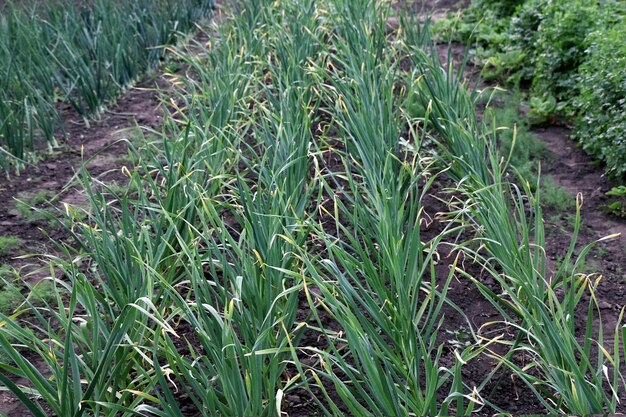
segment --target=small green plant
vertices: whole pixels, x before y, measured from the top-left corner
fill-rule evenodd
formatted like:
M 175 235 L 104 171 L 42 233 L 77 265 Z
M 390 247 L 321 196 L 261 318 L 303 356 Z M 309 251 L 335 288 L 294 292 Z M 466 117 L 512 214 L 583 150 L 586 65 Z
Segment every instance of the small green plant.
M 456 349 L 465 349 L 475 342 L 473 341 L 474 336 L 471 330 L 467 326 L 461 325 L 458 329 L 450 330 L 445 330 L 448 337 L 447 343 L 452 347 Z
M 44 279 L 32 285 L 25 283 L 22 277 L 17 270 L 7 265 L 2 265 L 0 268 L 0 313 L 8 315 L 18 307 L 26 302 L 34 306 L 40 306 L 53 301 L 55 290 L 52 281 Z
M 18 249 L 19 249 L 22 243 L 18 237 L 14 236 L 0 236 L 0 256 L 6 256 L 11 254 Z
M 35 223 L 44 220 L 48 217 L 42 210 L 48 208 L 47 205 L 57 200 L 58 197 L 50 191 L 46 190 L 41 190 L 36 193 L 23 193 L 17 201 L 15 206 L 17 211 L 24 220 L 29 223 Z
M 596 258 L 602 259 L 606 258 L 609 252 L 606 246 L 598 245 L 600 246 L 597 246 L 595 253 Z
M 47 304 L 53 302 L 55 295 L 56 291 L 60 291 L 54 287 L 54 283 L 50 280 L 44 279 L 29 287 L 29 292 L 27 298 L 32 304 L 38 306 Z M 62 288 L 60 293 L 64 294 L 67 292 Z
M 4 264 L 0 266 L 0 280 L 4 280 L 13 281 L 17 280 L 19 278 L 19 274 L 15 269 L 8 265 Z
M 523 4 L 524 4 L 525 0 L 482 0 L 482 4 L 488 8 L 492 9 L 500 17 L 505 17 L 513 15 L 517 8 Z
M 520 81 L 520 76 L 516 69 L 522 67 L 527 56 L 521 50 L 517 49 L 507 50 L 507 51 L 490 54 L 483 50 L 481 54 L 483 67 L 481 73 L 484 79 L 489 80 L 506 80 L 508 84 L 514 85 L 518 85 Z
M 619 217 L 626 217 L 626 186 L 622 185 L 620 186 L 614 187 L 606 193 L 606 195 L 614 198 L 603 208 L 607 211 Z
M 533 123 L 537 124 L 541 124 L 547 122 L 557 109 L 557 100 L 552 94 L 547 93 L 541 96 L 532 96 L 530 100 L 530 104 L 531 110 L 530 116 Z
M 553 178 L 548 176 L 543 178 L 541 183 L 542 195 L 542 202 L 545 207 L 561 212 L 569 212 L 575 208 L 575 197 L 555 182 Z
M 23 297 L 21 293 L 19 282 L 20 278 L 19 274 L 14 269 L 7 265 L 0 265 L 0 313 L 4 314 L 8 314 L 21 304 Z
M 456 41 L 457 42 L 465 42 L 474 35 L 471 34 L 476 26 L 474 22 L 470 21 L 467 16 L 471 12 L 466 11 L 455 13 L 450 13 L 444 18 L 439 18 L 434 21 L 431 29 L 435 40 L 442 42 Z
M 496 139 L 501 155 L 508 159 L 509 165 L 519 177 L 523 178 L 532 184 L 536 182 L 538 162 L 545 153 L 545 145 L 541 142 L 530 132 L 528 119 L 520 113 L 520 104 L 523 96 L 517 89 L 512 92 L 501 92 L 490 99 L 490 104 L 482 118 L 489 123 L 489 127 Z
M 13 283 L 7 282 L 0 284 L 0 311 L 4 314 L 11 314 L 12 311 L 20 305 L 23 299 L 23 295 L 22 295 L 19 287 Z

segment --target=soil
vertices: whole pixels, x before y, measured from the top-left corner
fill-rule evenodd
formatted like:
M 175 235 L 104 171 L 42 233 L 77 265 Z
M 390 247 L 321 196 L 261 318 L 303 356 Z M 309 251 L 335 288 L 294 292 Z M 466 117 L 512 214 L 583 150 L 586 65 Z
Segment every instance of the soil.
M 0 256 L 0 265 L 8 264 L 18 269 L 33 283 L 43 277 L 35 260 L 20 258 L 27 254 L 55 253 L 50 239 L 60 242 L 68 241 L 68 236 L 60 227 L 51 227 L 47 220 L 33 220 L 21 214 L 16 207 L 16 199 L 27 199 L 41 191 L 57 197 L 55 205 L 61 209 L 64 202 L 76 206 L 85 201 L 77 187 L 69 185 L 84 162 L 90 172 L 102 181 L 125 181 L 123 171 L 127 148 L 122 138 L 133 139 L 132 129 L 139 125 L 158 129 L 162 118 L 161 106 L 155 87 L 163 89 L 168 87 L 167 79 L 158 77 L 149 79 L 127 92 L 96 121 L 90 121 L 90 127 L 68 109 L 64 117 L 67 137 L 61 148 L 43 156 L 43 160 L 27 168 L 20 177 L 13 176 L 0 180 L 0 236 L 18 236 L 21 240 L 21 247 L 13 253 Z M 626 221 L 611 215 L 602 209 L 608 202 L 605 193 L 614 185 L 603 174 L 602 167 L 597 165 L 569 139 L 570 131 L 563 126 L 546 126 L 534 129 L 536 136 L 545 143 L 549 152 L 543 165 L 543 172 L 552 176 L 555 182 L 573 195 L 582 194 L 584 203 L 582 211 L 584 223 L 578 242 L 587 243 L 615 233 L 623 233 L 619 237 L 600 243 L 587 260 L 587 271 L 604 275 L 597 293 L 603 317 L 603 326 L 611 335 L 623 306 L 626 293 Z M 483 391 L 483 397 L 497 408 L 485 407 L 476 415 L 493 415 L 499 407 L 515 414 L 541 414 L 545 412 L 528 388 L 505 372 L 499 371 Z M 453 281 L 449 294 L 450 299 L 461 308 L 474 328 L 498 319 L 498 314 L 470 281 L 457 277 Z M 567 214 L 547 209 L 544 214 L 547 229 L 546 246 L 553 270 L 570 242 L 571 228 Z M 424 237 L 434 236 L 443 226 L 440 214 L 449 210 L 437 197 L 442 197 L 444 184 L 437 183 L 425 203 L 426 213 L 434 221 L 424 227 Z M 469 324 L 451 308 L 447 308 L 445 326 L 440 332 L 448 339 L 442 360 L 444 366 L 455 360 L 453 353 L 453 334 L 464 331 Z M 319 411 L 307 393 L 301 390 L 290 393 L 286 398 L 285 411 L 292 416 L 313 415 Z M 464 379 L 468 385 L 480 384 L 495 367 L 491 360 L 479 357 L 463 367 Z M 456 0 L 435 0 L 411 2 L 398 3 L 416 12 L 432 11 L 435 18 L 460 6 Z M 12 417 L 30 416 L 9 393 L 0 392 L 0 412 Z M 437 267 L 441 279 L 445 278 L 453 259 L 452 255 L 441 250 L 441 261 Z M 322 347 L 317 333 L 307 332 L 302 339 L 303 345 Z M 491 285 L 477 265 L 467 265 L 468 272 Z M 460 63 L 464 50 L 461 45 L 453 45 L 455 61 Z M 307 318 L 309 306 L 302 300 L 299 318 Z M 470 65 L 466 72 L 475 78 L 479 71 Z M 447 55 L 447 44 L 437 47 L 442 57 Z M 327 316 L 321 316 L 331 328 L 335 323 Z M 303 358 L 306 365 L 311 358 Z M 190 408 L 187 415 L 195 415 Z

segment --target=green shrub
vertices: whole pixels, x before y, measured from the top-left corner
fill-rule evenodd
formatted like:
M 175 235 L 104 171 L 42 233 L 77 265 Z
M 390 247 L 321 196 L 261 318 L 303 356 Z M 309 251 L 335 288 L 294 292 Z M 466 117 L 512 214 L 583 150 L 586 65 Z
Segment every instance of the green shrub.
M 546 0 L 535 0 L 525 2 L 523 6 L 520 6 L 515 14 L 511 18 L 507 36 L 508 44 L 504 46 L 506 51 L 517 50 L 522 52 L 529 58 L 526 62 L 528 67 L 530 67 L 530 59 L 534 56 L 533 51 L 537 42 L 538 30 L 544 16 L 543 12 L 546 4 Z M 526 71 L 531 68 L 523 68 L 528 76 L 528 80 L 532 79 L 532 73 Z
M 546 0 L 531 0 L 524 3 L 519 1 L 514 12 L 504 15 L 498 12 L 489 2 L 479 2 L 471 8 L 463 17 L 465 22 L 472 22 L 475 26 L 476 55 L 477 63 L 483 66 L 483 76 L 488 79 L 495 79 L 504 81 L 508 84 L 530 83 L 534 76 L 534 63 L 536 59 L 536 47 L 539 27 L 544 17 L 544 10 L 546 6 Z M 489 37 L 484 35 L 485 32 L 490 33 Z
M 484 0 L 476 2 L 488 9 L 493 10 L 500 16 L 505 17 L 513 15 L 518 7 L 524 4 L 525 0 Z
M 511 16 L 501 12 L 492 0 L 474 1 L 468 12 L 463 14 L 463 22 L 456 25 L 466 33 L 470 25 L 476 26 L 471 35 L 476 43 L 475 62 L 483 67 L 483 78 L 503 80 L 507 84 L 530 86 L 531 119 L 535 123 L 543 123 L 549 120 L 564 120 L 575 125 L 574 135 L 586 151 L 606 164 L 607 172 L 616 177 L 626 176 L 626 140 L 623 133 L 626 129 L 626 42 L 626 0 L 603 0 L 599 1 L 577 0 L 527 0 L 523 2 L 504 2 L 517 5 Z
M 534 67 L 533 87 L 532 92 L 534 96 L 541 97 L 543 102 L 551 100 L 550 96 L 554 97 L 557 103 L 554 110 L 562 110 L 571 114 L 571 100 L 576 94 L 576 81 L 578 68 L 584 61 L 587 36 L 599 22 L 599 9 L 596 3 L 585 0 L 571 0 L 567 1 L 549 1 L 544 8 L 536 37 L 536 43 L 524 46 L 538 52 L 533 61 Z
M 626 175 L 626 45 L 626 19 L 622 18 L 620 22 L 608 27 L 600 27 L 589 36 L 587 58 L 579 69 L 578 85 L 579 95 L 576 100 L 579 115 L 576 125 L 576 137 L 581 143 L 584 149 L 605 163 L 609 173 L 618 178 Z
M 493 6 L 491 1 L 483 1 L 481 6 L 483 25 L 504 28 L 499 37 L 485 38 L 475 38 L 483 47 L 476 50 L 485 68 L 482 75 L 502 80 L 510 84 L 532 83 L 532 93 L 536 98 L 535 103 L 541 104 L 538 109 L 533 108 L 541 122 L 558 109 L 572 108 L 568 104 L 575 91 L 577 69 L 584 59 L 586 36 L 595 26 L 598 19 L 599 9 L 596 4 L 583 0 L 554 1 L 550 0 L 529 0 L 524 3 L 516 2 L 517 6 L 510 18 L 497 12 L 498 8 Z M 545 104 L 556 102 L 556 105 L 546 108 Z M 482 33 L 486 29 L 478 29 L 476 33 Z M 494 17 L 498 23 L 493 23 Z

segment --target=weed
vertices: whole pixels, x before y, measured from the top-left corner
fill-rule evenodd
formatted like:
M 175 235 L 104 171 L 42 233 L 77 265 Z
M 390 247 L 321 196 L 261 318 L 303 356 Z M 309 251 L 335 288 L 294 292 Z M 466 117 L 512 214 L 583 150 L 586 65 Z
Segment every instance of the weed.
M 55 291 L 51 281 L 45 279 L 38 282 L 31 286 L 27 285 L 17 270 L 7 265 L 2 265 L 0 268 L 0 313 L 8 315 L 19 306 L 28 303 L 38 307 L 53 301 Z
M 532 183 L 536 183 L 539 161 L 545 153 L 545 145 L 541 142 L 530 132 L 527 120 L 520 112 L 520 106 L 523 94 L 516 90 L 512 92 L 504 92 L 496 96 L 485 111 L 484 118 L 489 124 L 488 128 L 493 131 L 500 151 L 503 157 L 507 158 L 510 166 L 518 176 Z
M 22 243 L 18 237 L 14 236 L 0 236 L 0 256 L 6 256 L 11 254 L 18 249 L 19 249 Z
M 27 300 L 35 306 L 39 306 L 48 305 L 54 301 L 56 291 L 54 283 L 50 280 L 44 279 L 31 286 L 28 287 L 28 291 Z M 61 293 L 66 293 L 62 289 Z
M 22 303 L 23 297 L 21 293 L 20 276 L 14 269 L 7 265 L 0 265 L 0 313 L 5 314 L 9 314 Z
M 598 245 L 596 249 L 596 257 L 602 259 L 606 258 L 609 252 L 607 248 L 606 247 L 602 245 Z
M 453 330 L 446 330 L 446 334 L 447 334 L 449 338 L 447 343 L 454 348 L 459 349 L 464 349 L 468 347 L 473 343 L 474 344 L 472 331 L 465 326 L 462 326 L 457 329 Z
M 33 223 L 39 222 L 48 218 L 48 216 L 41 210 L 49 208 L 49 205 L 59 198 L 53 192 L 45 190 L 41 190 L 36 193 L 23 193 L 18 196 L 18 199 L 15 204 L 16 209 L 20 215 L 26 222 Z
M 20 305 L 23 299 L 23 295 L 21 293 L 20 288 L 16 285 L 12 283 L 4 283 L 0 288 L 0 313 L 5 314 L 11 314 L 12 311 Z
M 608 204 L 604 206 L 604 210 L 605 210 L 619 217 L 626 217 L 626 186 L 620 186 L 614 187 L 606 193 L 606 195 L 613 198 Z
M 575 206 L 575 197 L 566 190 L 557 184 L 555 182 L 552 177 L 547 176 L 547 177 L 542 178 L 541 186 L 542 192 L 542 201 L 545 207 L 564 213 L 571 213 L 571 211 Z

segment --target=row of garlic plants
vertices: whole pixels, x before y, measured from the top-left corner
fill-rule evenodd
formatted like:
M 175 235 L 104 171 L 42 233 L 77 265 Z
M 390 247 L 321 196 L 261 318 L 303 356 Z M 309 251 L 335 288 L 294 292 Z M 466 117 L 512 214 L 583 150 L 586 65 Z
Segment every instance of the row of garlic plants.
M 455 206 L 460 219 L 477 231 L 475 240 L 478 244 L 472 248 L 465 242 L 458 247 L 472 256 L 498 283 L 500 290 L 494 291 L 474 277 L 462 273 L 475 284 L 501 315 L 501 319 L 484 329 L 485 334 L 511 325 L 517 332 L 516 340 L 487 340 L 506 346 L 507 354 L 490 354 L 526 384 L 549 413 L 569 412 L 582 415 L 593 413 L 616 412 L 624 385 L 620 369 L 624 335 L 620 313 L 613 335 L 605 337 L 595 292 L 602 276 L 582 273 L 579 268 L 596 241 L 578 249 L 577 240 L 581 225 L 582 196 L 578 195 L 571 242 L 556 271 L 547 269 L 547 255 L 550 250 L 546 245 L 539 187 L 534 188 L 521 176 L 512 178 L 507 174 L 507 158 L 496 151 L 496 132 L 478 124 L 476 114 L 477 95 L 469 92 L 461 85 L 462 70 L 455 74 L 453 62 L 448 62 L 445 67 L 425 66 L 418 50 L 409 42 L 417 74 L 413 77 L 420 108 L 425 109 L 426 122 L 436 134 L 433 139 L 437 146 L 438 157 L 446 168 L 446 173 L 457 185 L 456 190 L 465 197 Z M 576 332 L 577 321 L 587 305 L 583 332 Z M 422 34 L 407 25 L 408 39 L 421 39 Z M 529 364 L 522 366 L 511 359 L 516 354 L 526 356 Z M 581 302 L 588 295 L 589 301 Z
M 196 22 L 207 16 L 213 7 L 213 0 L 155 1 L 144 0 L 119 2 L 108 0 L 98 0 L 91 2 L 78 2 L 71 0 L 57 0 L 49 2 L 8 2 L 0 12 L 0 168 L 21 170 L 33 151 L 41 148 L 42 142 L 54 147 L 64 134 L 60 103 L 68 103 L 84 118 L 96 116 L 123 91 L 134 84 L 144 72 L 159 65 L 164 55 L 164 46 L 174 43 L 182 34 L 194 30 Z

